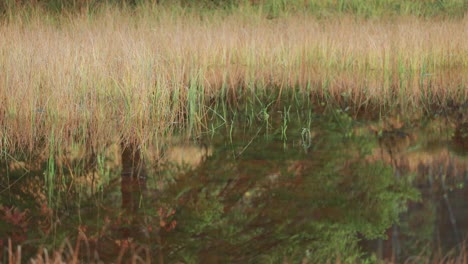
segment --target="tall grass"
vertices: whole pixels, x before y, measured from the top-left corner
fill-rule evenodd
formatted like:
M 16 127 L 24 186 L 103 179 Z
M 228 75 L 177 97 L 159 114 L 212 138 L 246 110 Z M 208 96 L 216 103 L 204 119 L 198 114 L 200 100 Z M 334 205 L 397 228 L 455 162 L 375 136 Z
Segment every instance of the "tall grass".
M 249 92 L 269 94 L 275 89 L 282 91 L 296 90 L 358 109 L 375 106 L 385 111 L 397 108 L 409 111 L 420 111 L 449 101 L 462 102 L 467 100 L 466 79 L 468 75 L 468 18 L 427 20 L 409 16 L 366 20 L 345 15 L 323 20 L 301 12 L 271 19 L 258 9 L 246 4 L 228 13 L 221 11 L 192 12 L 181 5 L 174 6 L 147 4 L 132 8 L 104 5 L 90 13 L 88 9 L 72 14 L 52 15 L 39 7 L 18 9 L 15 14 L 3 19 L 0 26 L 0 148 L 7 151 L 16 150 L 29 151 L 46 147 L 52 140 L 55 146 L 69 147 L 74 142 L 83 142 L 97 150 L 120 139 L 125 142 L 148 143 L 167 135 L 176 127 L 184 127 L 196 132 L 207 121 L 209 110 L 204 106 L 221 101 L 235 101 Z
M 35 8 L 39 7 L 53 13 L 70 12 L 81 12 L 85 10 L 94 10 L 99 8 L 103 2 L 108 4 L 112 4 L 127 8 L 144 8 L 148 5 L 157 5 L 167 7 L 175 7 L 184 8 L 197 11 L 213 10 L 222 11 L 229 13 L 241 9 L 253 9 L 262 13 L 270 17 L 286 16 L 300 12 L 320 18 L 324 18 L 350 14 L 361 17 L 366 18 L 389 16 L 409 15 L 421 17 L 430 17 L 461 18 L 468 9 L 466 0 L 450 0 L 446 1 L 426 0 L 313 0 L 194 0 L 82 0 L 5 0 L 0 3 L 0 12 L 8 16 L 14 14 L 18 8 Z

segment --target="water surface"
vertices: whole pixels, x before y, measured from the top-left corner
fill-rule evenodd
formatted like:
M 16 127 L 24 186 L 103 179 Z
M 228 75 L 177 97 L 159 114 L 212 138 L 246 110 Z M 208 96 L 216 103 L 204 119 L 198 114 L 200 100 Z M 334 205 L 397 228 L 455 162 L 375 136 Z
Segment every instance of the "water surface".
M 453 138 L 457 128 L 447 119 L 441 118 L 426 121 L 406 122 L 396 118 L 389 118 L 379 122 L 354 119 L 344 110 L 335 110 L 322 114 L 282 107 L 268 110 L 252 111 L 252 115 L 235 115 L 193 137 L 173 137 L 156 148 L 141 154 L 138 147 L 122 147 L 117 143 L 100 156 L 89 159 L 76 158 L 60 159 L 29 160 L 23 156 L 4 155 L 1 166 L 0 229 L 0 246 L 7 247 L 9 238 L 15 246 L 21 244 L 24 258 L 35 256 L 41 246 L 59 249 L 65 259 L 72 259 L 74 251 L 83 262 L 142 260 L 163 263 L 261 263 L 265 262 L 316 263 L 328 260 L 335 261 L 356 262 L 366 259 L 385 259 L 399 262 L 416 257 L 432 259 L 452 254 L 456 256 L 465 249 L 462 243 L 468 232 L 468 206 L 465 202 L 468 159 L 465 146 Z

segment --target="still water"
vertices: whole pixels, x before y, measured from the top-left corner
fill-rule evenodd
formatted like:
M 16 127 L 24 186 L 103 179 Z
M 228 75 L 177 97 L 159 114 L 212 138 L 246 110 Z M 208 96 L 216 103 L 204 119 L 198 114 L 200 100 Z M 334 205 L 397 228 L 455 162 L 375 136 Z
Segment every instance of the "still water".
M 4 155 L 1 165 L 0 242 L 3 262 L 7 261 L 9 240 L 14 247 L 21 245 L 23 259 L 53 257 L 52 247 L 59 251 L 63 260 L 79 259 L 83 262 L 221 263 L 320 263 L 325 261 L 360 262 L 381 259 L 397 262 L 431 259 L 440 260 L 445 256 L 458 256 L 467 250 L 463 242 L 468 234 L 468 204 L 464 201 L 468 194 L 468 158 L 466 146 L 453 139 L 457 129 L 448 118 L 439 118 L 415 122 L 402 121 L 398 118 L 389 118 L 378 122 L 351 118 L 344 110 L 329 111 L 326 115 L 284 108 L 265 111 L 252 111 L 252 115 L 235 115 L 223 120 L 195 137 L 174 137 L 143 155 L 138 148 L 111 146 L 106 154 L 88 159 L 56 159 L 52 165 L 46 160 L 30 160 L 26 157 Z

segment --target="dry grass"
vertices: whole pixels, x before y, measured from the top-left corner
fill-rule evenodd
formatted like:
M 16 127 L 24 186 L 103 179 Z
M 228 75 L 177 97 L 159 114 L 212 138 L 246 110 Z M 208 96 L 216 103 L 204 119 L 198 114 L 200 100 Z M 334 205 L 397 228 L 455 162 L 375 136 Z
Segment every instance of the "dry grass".
M 203 107 L 213 98 L 222 103 L 226 93 L 232 100 L 251 91 L 268 93 L 277 88 L 283 91 L 297 87 L 307 93 L 331 98 L 339 103 L 346 102 L 358 108 L 364 108 L 372 104 L 385 108 L 396 106 L 423 110 L 433 104 L 443 104 L 449 100 L 462 101 L 467 99 L 466 79 L 468 75 L 468 19 L 431 21 L 408 17 L 400 17 L 394 20 L 358 20 L 344 17 L 334 20 L 320 21 L 312 17 L 298 15 L 270 20 L 248 10 L 240 10 L 229 15 L 214 13 L 198 15 L 194 13 L 155 6 L 133 11 L 107 6 L 95 14 L 52 17 L 38 9 L 25 16 L 21 16 L 0 22 L 0 36 L 0 146 L 2 150 L 31 150 L 41 148 L 59 149 L 77 142 L 85 142 L 97 149 L 119 138 L 136 142 L 151 142 L 171 132 L 178 124 L 192 131 L 206 120 L 207 109 Z

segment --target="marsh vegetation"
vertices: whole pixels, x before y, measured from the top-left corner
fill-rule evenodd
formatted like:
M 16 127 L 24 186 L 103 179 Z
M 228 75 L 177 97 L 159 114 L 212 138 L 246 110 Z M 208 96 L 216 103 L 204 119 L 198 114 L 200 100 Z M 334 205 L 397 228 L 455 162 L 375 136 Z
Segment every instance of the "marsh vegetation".
M 397 262 L 414 257 L 440 262 L 444 256 L 454 260 L 467 254 L 462 242 L 467 230 L 463 225 L 442 225 L 466 218 L 464 210 L 456 205 L 466 191 L 468 126 L 468 30 L 466 1 L 205 1 L 37 1 L 5 1 L 0 4 L 0 177 L 0 246 L 7 248 L 2 257 L 10 262 L 30 258 L 45 262 L 54 260 L 96 262 L 100 261 L 195 262 L 205 259 L 212 262 L 318 262 L 332 259 L 347 262 L 388 260 Z M 374 249 L 373 239 L 384 239 L 385 234 L 399 243 Z M 455 234 L 445 240 L 441 235 L 449 229 Z M 408 250 L 397 249 L 406 243 Z

